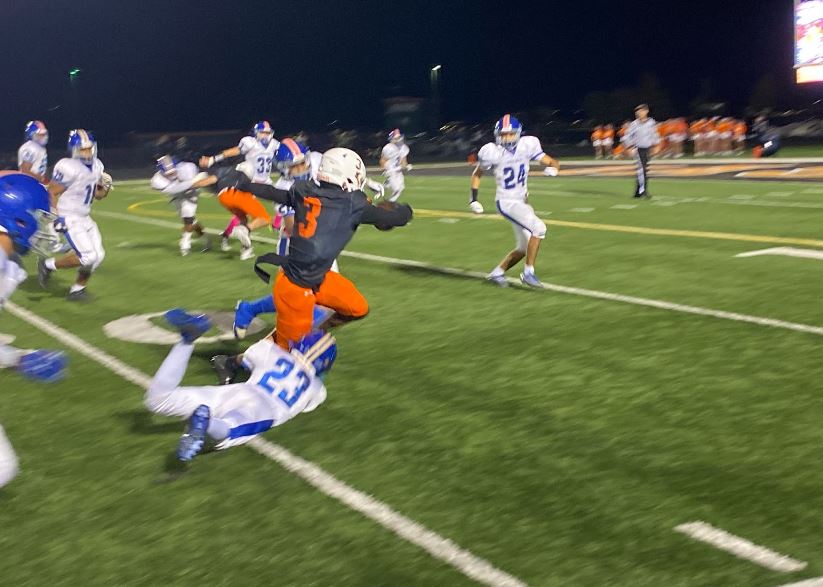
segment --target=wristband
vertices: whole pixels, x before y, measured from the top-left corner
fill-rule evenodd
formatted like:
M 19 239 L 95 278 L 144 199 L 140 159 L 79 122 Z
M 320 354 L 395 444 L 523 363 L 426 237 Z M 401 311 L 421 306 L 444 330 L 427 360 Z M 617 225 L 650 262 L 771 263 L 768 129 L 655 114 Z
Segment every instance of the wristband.
M 224 154 L 222 153 L 220 153 L 212 157 L 214 163 L 218 163 L 224 160 L 225 158 Z

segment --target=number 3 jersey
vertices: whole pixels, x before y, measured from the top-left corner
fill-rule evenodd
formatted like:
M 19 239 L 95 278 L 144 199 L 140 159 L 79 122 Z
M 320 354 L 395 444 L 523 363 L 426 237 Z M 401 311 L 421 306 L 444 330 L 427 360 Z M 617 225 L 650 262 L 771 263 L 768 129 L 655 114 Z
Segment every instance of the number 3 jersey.
M 253 166 L 254 170 L 253 182 L 272 185 L 271 175 L 275 154 L 280 144 L 277 140 L 271 139 L 266 147 L 254 137 L 248 136 L 240 140 L 238 147 L 241 154 L 245 157 L 245 161 Z
M 89 216 L 97 184 L 100 182 L 104 167 L 101 161 L 96 158 L 88 165 L 78 159 L 70 158 L 63 158 L 55 165 L 52 175 L 52 181 L 60 184 L 66 188 L 57 200 L 57 215 L 62 216 L 72 215 L 79 216 Z
M 272 411 L 274 426 L 280 425 L 304 411 L 312 411 L 326 399 L 327 391 L 322 381 L 315 374 L 313 367 L 303 362 L 297 357 L 284 350 L 267 337 L 248 348 L 243 356 L 243 365 L 252 373 L 246 384 L 239 384 L 245 387 L 253 387 L 258 394 L 262 393 Z
M 493 143 L 488 143 L 481 148 L 478 154 L 478 164 L 481 169 L 487 170 L 493 168 L 497 186 L 496 193 L 496 200 L 510 200 L 525 201 L 527 194 L 527 184 L 530 162 L 541 159 L 544 154 L 538 138 L 531 136 L 523 136 L 512 150 Z

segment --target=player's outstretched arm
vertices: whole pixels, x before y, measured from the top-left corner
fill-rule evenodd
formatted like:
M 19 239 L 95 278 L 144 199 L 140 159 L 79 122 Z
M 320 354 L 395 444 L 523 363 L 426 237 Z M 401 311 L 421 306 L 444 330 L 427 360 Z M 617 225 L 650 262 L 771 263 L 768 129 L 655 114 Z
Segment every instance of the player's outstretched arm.
M 211 167 L 216 163 L 219 163 L 225 159 L 238 156 L 241 152 L 239 147 L 231 147 L 214 156 L 202 156 L 199 161 L 199 167 L 207 169 Z
M 360 219 L 360 224 L 370 224 L 375 226 L 381 230 L 388 230 L 392 228 L 408 224 L 413 217 L 412 207 L 407 204 L 397 204 L 384 202 L 377 206 L 370 204 L 366 204 Z
M 249 182 L 245 182 L 239 189 L 248 192 L 261 199 L 281 204 L 292 206 L 288 190 L 282 190 L 266 184 L 257 184 Z

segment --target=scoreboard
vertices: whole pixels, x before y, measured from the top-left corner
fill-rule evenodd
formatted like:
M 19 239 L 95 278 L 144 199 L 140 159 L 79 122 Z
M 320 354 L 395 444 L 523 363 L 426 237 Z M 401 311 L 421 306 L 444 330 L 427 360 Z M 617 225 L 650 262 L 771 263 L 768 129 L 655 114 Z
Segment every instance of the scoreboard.
M 794 67 L 796 74 L 796 81 L 800 83 L 817 82 L 823 81 L 823 0 L 795 0 L 794 21 Z

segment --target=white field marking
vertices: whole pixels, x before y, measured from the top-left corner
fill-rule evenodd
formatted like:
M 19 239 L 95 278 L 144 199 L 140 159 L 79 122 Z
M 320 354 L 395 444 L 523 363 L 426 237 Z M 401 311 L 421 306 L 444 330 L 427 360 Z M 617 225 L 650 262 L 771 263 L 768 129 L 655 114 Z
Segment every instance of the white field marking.
M 116 248 L 128 248 L 132 246 L 132 243 L 129 241 L 125 241 L 116 245 Z
M 803 561 L 799 561 L 771 550 L 701 521 L 696 521 L 675 526 L 675 531 L 685 534 L 695 540 L 707 543 L 731 554 L 739 558 L 744 559 L 769 569 L 780 572 L 792 572 L 804 569 L 808 564 Z
M 611 206 L 611 209 L 629 210 L 637 208 L 637 205 L 631 204 L 619 204 Z
M 461 220 L 457 218 L 442 218 L 438 219 L 438 222 L 449 224 L 455 224 L 457 223 Z
M 665 301 L 561 285 L 544 282 L 544 289 L 555 292 L 654 308 L 658 309 L 747 323 L 823 336 L 823 327 L 726 311 L 687 305 Z M 344 250 L 341 256 L 398 266 L 420 268 L 443 274 L 477 278 L 485 281 L 488 273 L 439 266 L 419 261 L 389 257 Z M 97 212 L 98 215 L 122 219 L 133 222 L 166 227 L 179 230 L 179 224 L 115 212 Z M 253 235 L 251 239 L 273 244 L 278 244 L 275 239 Z M 507 280 L 512 284 L 520 284 L 518 279 L 511 277 Z M 218 230 L 208 230 L 208 232 L 219 234 Z
M 592 212 L 596 209 L 594 208 L 580 207 L 582 208 L 573 208 L 569 210 L 570 212 L 587 213 Z
M 15 336 L 10 334 L 0 333 L 0 346 L 5 345 L 9 345 L 13 343 L 15 339 Z
M 751 200 L 755 198 L 757 196 L 752 195 L 740 194 L 734 194 L 736 195 L 732 195 L 727 199 L 732 200 Z
M 497 568 L 485 560 L 394 510 L 386 504 L 344 483 L 314 464 L 295 455 L 283 447 L 258 437 L 247 443 L 257 452 L 269 458 L 317 489 L 389 530 L 405 540 L 423 549 L 433 557 L 448 564 L 475 581 L 494 587 L 528 587 L 525 582 Z M 82 339 L 34 313 L 8 301 L 6 307 L 10 313 L 139 387 L 147 389 L 151 382 L 151 377 L 88 343 Z
M 674 206 L 684 202 L 676 201 L 654 201 L 654 199 L 651 203 L 656 206 Z
M 823 587 L 823 577 L 818 577 L 800 581 L 787 584 L 784 584 L 778 587 Z
M 809 194 L 823 194 L 823 188 L 807 188 L 800 191 L 800 193 Z
M 735 255 L 735 257 L 750 257 L 768 255 L 784 256 L 823 260 L 823 251 L 812 249 L 806 249 L 791 247 L 776 247 L 746 252 Z
M 771 197 L 788 197 L 794 194 L 795 193 L 791 191 L 787 192 L 780 192 L 777 191 L 773 192 L 767 192 L 764 196 Z

